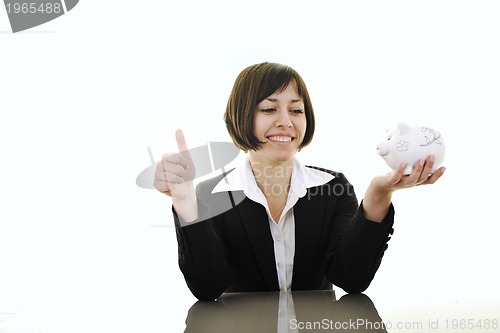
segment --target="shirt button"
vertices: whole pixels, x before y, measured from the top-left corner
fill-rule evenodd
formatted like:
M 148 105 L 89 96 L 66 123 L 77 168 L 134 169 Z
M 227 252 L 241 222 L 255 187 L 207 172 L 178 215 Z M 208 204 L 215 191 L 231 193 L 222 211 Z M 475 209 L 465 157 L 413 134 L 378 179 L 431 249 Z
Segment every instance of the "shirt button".
M 282 240 L 281 235 L 280 237 L 279 235 L 275 237 L 276 242 L 277 241 L 281 241 Z
M 279 262 L 281 263 L 278 263 L 278 268 L 282 268 L 283 267 L 283 263 Z

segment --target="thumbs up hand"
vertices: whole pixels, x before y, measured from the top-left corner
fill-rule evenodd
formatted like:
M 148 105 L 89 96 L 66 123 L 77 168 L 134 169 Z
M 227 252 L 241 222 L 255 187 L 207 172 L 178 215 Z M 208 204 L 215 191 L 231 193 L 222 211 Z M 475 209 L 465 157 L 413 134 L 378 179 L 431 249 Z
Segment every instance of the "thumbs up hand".
M 176 130 L 176 139 L 179 152 L 177 153 L 168 153 L 162 156 L 162 160 L 158 163 L 155 174 L 154 185 L 157 190 L 165 194 L 170 196 L 174 199 L 181 200 L 187 197 L 190 193 L 191 188 L 193 188 L 193 181 L 196 173 L 193 161 L 189 152 L 187 146 L 182 130 Z
M 167 195 L 172 197 L 174 207 L 179 215 L 180 215 L 187 221 L 196 219 L 197 211 L 196 197 L 193 183 L 196 173 L 195 167 L 187 146 L 182 130 L 176 130 L 176 139 L 179 153 L 168 153 L 162 156 L 162 160 L 158 163 L 155 174 L 154 183 L 154 187 L 159 191 Z

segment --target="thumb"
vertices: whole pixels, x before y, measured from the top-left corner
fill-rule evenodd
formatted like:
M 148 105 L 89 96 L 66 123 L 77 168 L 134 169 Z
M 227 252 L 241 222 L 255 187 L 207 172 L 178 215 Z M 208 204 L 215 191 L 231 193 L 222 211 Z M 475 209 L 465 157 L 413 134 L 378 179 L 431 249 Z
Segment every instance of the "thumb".
M 176 132 L 176 139 L 179 152 L 183 152 L 188 150 L 184 135 L 181 129 L 178 129 Z
M 184 158 L 186 163 L 185 167 L 189 167 L 190 166 L 194 169 L 194 164 L 186 143 L 185 138 L 181 129 L 176 130 L 176 138 L 177 144 L 179 151 Z

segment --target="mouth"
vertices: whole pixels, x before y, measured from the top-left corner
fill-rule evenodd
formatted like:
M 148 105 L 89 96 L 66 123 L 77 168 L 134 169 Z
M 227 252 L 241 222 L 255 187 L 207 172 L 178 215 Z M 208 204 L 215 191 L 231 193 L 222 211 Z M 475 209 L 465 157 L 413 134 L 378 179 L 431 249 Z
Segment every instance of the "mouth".
M 265 138 L 269 139 L 267 140 L 272 142 L 285 144 L 295 140 L 295 138 L 287 135 L 272 135 Z

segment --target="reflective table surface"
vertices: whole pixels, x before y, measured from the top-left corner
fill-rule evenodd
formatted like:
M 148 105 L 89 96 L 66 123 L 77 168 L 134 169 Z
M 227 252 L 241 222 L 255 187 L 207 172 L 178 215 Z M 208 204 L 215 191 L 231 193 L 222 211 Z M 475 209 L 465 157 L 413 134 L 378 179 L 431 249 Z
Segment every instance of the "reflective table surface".
M 387 332 L 383 320 L 379 315 L 375 306 L 369 297 L 363 294 L 345 295 L 337 300 L 334 291 L 297 291 L 293 292 L 245 293 L 237 293 L 225 294 L 216 301 L 198 301 L 189 310 L 186 321 L 186 333 L 204 332 L 209 333 L 225 333 L 232 332 L 249 333 L 258 332 L 267 333 L 276 332 L 281 333 L 300 332 Z
M 442 332 L 485 333 L 500 332 L 500 294 L 497 288 L 498 281 L 497 266 L 491 256 L 478 256 L 473 260 L 467 258 L 467 267 L 459 262 L 456 252 L 451 256 L 440 246 L 427 242 L 427 246 L 436 248 L 434 253 L 415 252 L 416 246 L 411 241 L 420 229 L 415 228 L 391 241 L 391 247 L 373 281 L 364 294 L 354 295 L 347 294 L 336 286 L 333 291 L 308 291 L 224 294 L 217 301 L 199 302 L 190 292 L 178 267 L 177 247 L 174 228 L 148 225 L 125 228 L 98 229 L 102 244 L 94 242 L 92 248 L 86 247 L 85 258 L 92 257 L 92 261 L 77 260 L 65 262 L 65 266 L 53 273 L 40 265 L 40 270 L 26 269 L 25 274 L 13 274 L 5 269 L 0 278 L 0 333 L 119 333 L 223 332 L 344 332 L 410 332 L 429 333 Z M 78 237 L 93 236 L 82 228 L 78 232 Z M 401 223 L 400 229 L 409 228 Z

